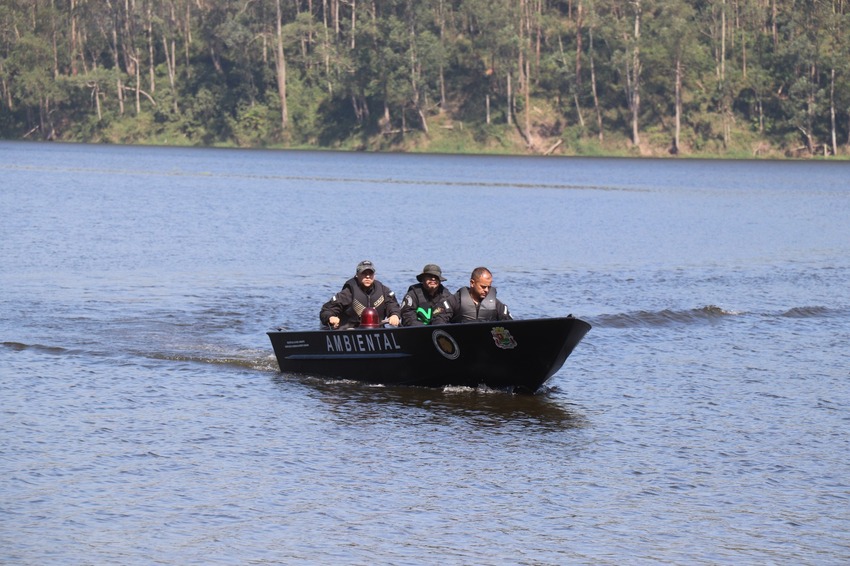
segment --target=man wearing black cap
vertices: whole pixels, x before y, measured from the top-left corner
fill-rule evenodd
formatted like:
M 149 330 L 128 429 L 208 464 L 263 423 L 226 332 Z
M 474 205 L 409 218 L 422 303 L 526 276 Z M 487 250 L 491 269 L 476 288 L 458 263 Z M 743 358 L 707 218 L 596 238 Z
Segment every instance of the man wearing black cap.
M 323 305 L 320 312 L 320 323 L 334 329 L 341 328 L 351 328 L 357 326 L 360 321 L 360 316 L 364 309 L 371 307 L 376 309 L 380 320 L 386 319 L 387 323 L 393 326 L 398 326 L 400 322 L 400 308 L 393 291 L 375 279 L 375 266 L 371 261 L 365 260 L 357 264 L 355 276 L 345 282 L 342 289 Z
M 427 264 L 417 277 L 418 283 L 410 286 L 402 302 L 401 311 L 402 325 L 409 326 L 427 325 L 438 322 L 443 311 L 442 302 L 452 295 L 441 283 L 446 280 L 442 275 L 441 268 L 435 264 Z

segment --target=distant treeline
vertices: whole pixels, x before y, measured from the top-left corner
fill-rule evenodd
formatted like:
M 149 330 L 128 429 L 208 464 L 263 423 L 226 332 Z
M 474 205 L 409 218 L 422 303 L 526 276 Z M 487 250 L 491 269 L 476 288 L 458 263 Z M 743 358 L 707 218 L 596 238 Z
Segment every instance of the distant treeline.
M 644 140 L 663 140 L 673 153 L 730 147 L 737 135 L 778 147 L 820 155 L 848 153 L 850 137 L 850 0 L 150 0 L 0 0 L 0 136 L 7 138 L 119 141 L 169 139 L 179 143 L 338 147 L 357 136 L 429 135 L 434 124 L 460 123 L 483 138 L 502 127 L 518 133 L 531 150 L 542 151 L 541 139 L 563 143 L 621 138 L 638 147 Z

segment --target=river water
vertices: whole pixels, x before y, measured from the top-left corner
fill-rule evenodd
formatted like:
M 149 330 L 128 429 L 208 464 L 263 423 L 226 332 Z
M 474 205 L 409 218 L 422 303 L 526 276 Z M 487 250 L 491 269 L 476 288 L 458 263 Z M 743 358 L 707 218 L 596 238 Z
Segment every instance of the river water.
M 846 564 L 850 553 L 850 163 L 530 158 L 96 146 L 0 142 L 0 562 L 7 564 L 655 564 Z M 452 290 L 467 282 L 472 267 L 485 264 L 516 319 L 575 314 L 594 327 L 538 396 L 517 396 L 484 390 L 391 388 L 279 374 L 265 331 L 273 327 L 315 328 L 319 307 L 367 257 L 377 264 L 379 279 L 401 295 L 425 263 L 440 263 Z

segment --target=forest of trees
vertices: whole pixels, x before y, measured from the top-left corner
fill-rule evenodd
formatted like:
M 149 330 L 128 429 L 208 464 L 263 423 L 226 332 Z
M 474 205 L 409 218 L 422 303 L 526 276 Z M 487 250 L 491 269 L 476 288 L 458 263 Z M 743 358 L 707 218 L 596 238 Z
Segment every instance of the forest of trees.
M 157 142 L 208 145 L 353 148 L 391 147 L 407 137 L 429 138 L 441 130 L 462 129 L 474 144 L 513 134 L 529 152 L 544 153 L 581 144 L 655 145 L 673 153 L 718 153 L 742 147 L 756 155 L 771 148 L 787 155 L 850 155 L 850 6 L 843 0 L 0 0 L 0 138 L 132 143 Z

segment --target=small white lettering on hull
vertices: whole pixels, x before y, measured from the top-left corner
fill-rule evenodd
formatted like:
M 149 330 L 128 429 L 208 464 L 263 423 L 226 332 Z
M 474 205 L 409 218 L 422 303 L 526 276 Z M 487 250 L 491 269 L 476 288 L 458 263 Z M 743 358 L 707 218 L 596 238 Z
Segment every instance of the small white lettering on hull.
M 355 352 L 362 353 L 395 351 L 401 349 L 397 342 L 393 333 L 384 332 L 384 333 L 353 334 L 342 332 L 326 336 L 326 346 L 327 352 L 344 352 L 348 353 Z

